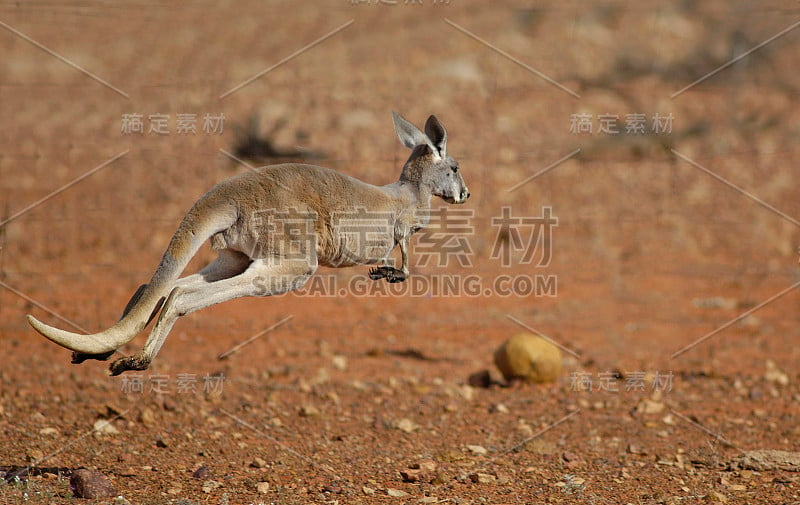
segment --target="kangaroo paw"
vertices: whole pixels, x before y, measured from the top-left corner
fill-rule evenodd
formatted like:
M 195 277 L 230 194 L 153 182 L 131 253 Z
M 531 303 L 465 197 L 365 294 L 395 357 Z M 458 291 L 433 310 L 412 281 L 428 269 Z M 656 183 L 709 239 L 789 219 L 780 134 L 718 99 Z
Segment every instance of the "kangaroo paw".
M 382 266 L 371 269 L 369 272 L 370 279 L 377 280 L 384 278 L 390 283 L 403 282 L 406 278 L 406 274 L 401 270 L 388 266 Z
M 139 355 L 134 355 L 116 360 L 109 367 L 112 376 L 117 376 L 127 371 L 139 371 L 148 369 L 150 364 L 150 360 L 144 358 Z
M 404 282 L 406 279 L 406 274 L 401 270 L 396 269 L 392 268 L 392 272 L 386 277 L 389 283 L 395 283 Z
M 375 268 L 371 268 L 368 273 L 370 279 L 375 280 L 379 280 L 387 276 L 385 269 L 388 267 L 377 267 Z
M 110 352 L 99 354 L 87 354 L 76 352 L 72 352 L 72 358 L 71 363 L 75 364 L 79 364 L 87 360 L 91 360 L 106 361 L 113 355 L 115 351 L 108 351 Z

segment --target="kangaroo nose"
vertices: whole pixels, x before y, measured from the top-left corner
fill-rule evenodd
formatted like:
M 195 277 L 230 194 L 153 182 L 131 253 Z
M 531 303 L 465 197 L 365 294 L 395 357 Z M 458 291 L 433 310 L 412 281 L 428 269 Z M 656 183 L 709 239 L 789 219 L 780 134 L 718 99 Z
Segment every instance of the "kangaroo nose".
M 461 193 L 461 201 L 463 202 L 467 200 L 470 196 L 470 193 L 468 189 L 464 189 Z

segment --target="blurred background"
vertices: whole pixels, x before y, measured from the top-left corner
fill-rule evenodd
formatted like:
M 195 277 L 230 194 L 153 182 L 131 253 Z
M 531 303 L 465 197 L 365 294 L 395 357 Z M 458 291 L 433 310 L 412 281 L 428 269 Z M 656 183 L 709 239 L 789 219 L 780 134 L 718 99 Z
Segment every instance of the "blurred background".
M 798 295 L 793 290 L 673 361 L 669 355 L 797 283 L 800 205 L 796 178 L 800 41 L 800 9 L 795 2 L 524 2 L 339 0 L 326 2 L 160 2 L 0 3 L 0 282 L 0 346 L 38 340 L 23 319 L 30 312 L 54 322 L 35 302 L 92 331 L 114 322 L 133 290 L 148 279 L 184 212 L 215 183 L 247 168 L 230 156 L 253 118 L 272 146 L 301 161 L 310 149 L 326 156 L 310 160 L 378 185 L 395 181 L 408 153 L 396 140 L 389 113 L 395 109 L 420 127 L 429 114 L 436 114 L 449 131 L 448 152 L 459 160 L 471 191 L 471 266 L 447 265 L 446 271 L 493 279 L 504 273 L 556 275 L 557 296 L 434 297 L 425 304 L 409 297 L 239 301 L 194 315 L 176 326 L 178 335 L 220 333 L 233 339 L 280 318 L 291 307 L 330 315 L 313 321 L 294 318 L 291 332 L 301 336 L 333 335 L 333 341 L 430 332 L 439 350 L 461 344 L 489 352 L 502 336 L 517 329 L 508 314 L 610 368 L 702 366 L 723 370 L 762 366 L 765 354 L 791 368 L 798 359 Z M 509 267 L 490 257 L 496 240 L 506 240 L 491 223 L 507 205 L 515 216 L 540 216 L 545 206 L 558 218 L 549 266 L 524 264 L 517 249 Z M 434 275 L 443 269 L 434 261 L 414 267 L 417 275 Z M 61 349 L 42 344 L 46 358 L 67 358 Z M 191 269 L 214 257 L 204 248 Z M 125 131 L 138 114 L 143 132 Z M 178 125 L 195 117 L 195 134 Z M 345 278 L 364 269 L 336 272 Z M 748 56 L 737 57 L 771 39 Z

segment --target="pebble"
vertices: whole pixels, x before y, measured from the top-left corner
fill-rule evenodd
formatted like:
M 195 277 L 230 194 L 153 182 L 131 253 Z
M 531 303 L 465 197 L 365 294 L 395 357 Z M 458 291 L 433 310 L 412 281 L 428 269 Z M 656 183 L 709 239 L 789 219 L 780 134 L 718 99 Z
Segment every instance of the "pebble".
M 270 483 L 268 482 L 260 482 L 256 484 L 256 491 L 262 494 L 266 494 L 269 492 L 270 488 Z
M 468 445 L 467 447 L 470 452 L 477 455 L 486 455 L 488 452 L 488 450 L 482 446 L 478 445 Z
M 489 370 L 484 369 L 474 373 L 470 374 L 467 381 L 468 385 L 473 387 L 480 388 L 489 388 L 492 384 L 492 380 L 491 375 Z
M 207 479 L 211 474 L 211 470 L 206 466 L 201 466 L 193 472 L 192 476 L 196 479 L 201 480 Z
M 720 493 L 715 491 L 710 491 L 704 498 L 705 502 L 718 503 L 728 503 L 728 497 Z
M 775 362 L 771 359 L 766 361 L 766 368 L 767 370 L 764 376 L 765 381 L 776 383 L 782 386 L 788 385 L 789 381 L 789 376 L 785 372 L 778 368 Z
M 631 454 L 642 455 L 647 455 L 647 450 L 640 446 L 632 444 L 628 444 L 627 448 L 627 452 Z
M 103 419 L 99 419 L 94 423 L 93 428 L 96 433 L 106 435 L 111 435 L 118 434 L 119 430 L 108 420 Z
M 45 427 L 39 431 L 40 434 L 44 436 L 58 435 L 59 434 L 59 430 L 55 428 L 51 427 Z
M 425 459 L 410 465 L 409 468 L 399 471 L 403 481 L 412 483 L 419 482 L 431 482 L 437 477 L 436 472 L 437 466 L 436 462 L 430 459 Z
M 208 480 L 203 483 L 202 487 L 202 491 L 205 493 L 210 493 L 214 490 L 222 486 L 222 483 L 212 480 Z
M 573 462 L 578 460 L 579 458 L 577 454 L 573 452 L 570 451 L 566 451 L 562 453 L 562 457 L 564 461 L 569 462 Z
M 503 403 L 499 403 L 491 406 L 490 405 L 489 412 L 492 413 L 509 414 L 510 412 L 509 408 L 504 404 Z
M 386 494 L 391 497 L 404 497 L 409 496 L 409 494 L 401 490 L 392 488 L 387 488 L 386 490 Z
M 312 405 L 301 406 L 299 413 L 300 417 L 312 418 L 313 417 L 319 417 L 320 413 L 319 409 Z
M 473 483 L 484 484 L 490 484 L 495 483 L 497 479 L 495 475 L 485 473 L 475 472 L 477 473 L 470 474 L 469 478 Z
M 342 355 L 334 355 L 332 359 L 332 364 L 334 368 L 340 371 L 345 371 L 347 368 L 347 358 Z
M 153 427 L 156 423 L 155 415 L 152 410 L 148 408 L 144 408 L 140 414 L 139 421 L 144 425 L 148 427 Z
M 266 461 L 263 459 L 259 457 L 255 457 L 252 462 L 250 462 L 249 466 L 255 468 L 265 468 L 268 466 Z
M 395 425 L 397 429 L 406 433 L 411 433 L 419 429 L 419 427 L 416 423 L 411 420 L 407 418 L 403 418 L 398 421 Z
M 73 471 L 70 480 L 70 486 L 76 497 L 89 499 L 98 498 L 105 498 L 114 496 L 116 492 L 112 484 L 102 473 L 95 470 L 83 469 L 78 469 Z
M 535 383 L 543 383 L 555 381 L 561 373 L 562 365 L 562 358 L 560 349 L 552 343 L 541 337 L 531 334 L 518 334 L 505 342 L 495 351 L 494 362 L 507 381 L 518 379 Z
M 653 400 L 648 398 L 643 398 L 639 402 L 634 409 L 637 413 L 644 414 L 656 414 L 660 413 L 664 410 L 665 406 L 662 402 Z
M 324 486 L 322 489 L 323 492 L 331 494 L 341 494 L 345 491 L 344 490 L 339 484 L 335 483 L 331 483 Z
M 734 459 L 732 466 L 738 467 L 744 470 L 769 471 L 780 470 L 787 471 L 800 472 L 800 452 L 796 452 L 776 450 L 754 450 L 745 452 L 740 456 Z

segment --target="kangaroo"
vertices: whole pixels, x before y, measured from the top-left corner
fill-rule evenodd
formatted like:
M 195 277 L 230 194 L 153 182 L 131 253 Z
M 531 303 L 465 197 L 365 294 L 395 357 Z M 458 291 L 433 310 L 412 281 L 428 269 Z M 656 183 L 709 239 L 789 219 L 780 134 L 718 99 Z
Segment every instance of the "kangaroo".
M 452 204 L 463 204 L 470 196 L 457 162 L 446 153 L 447 132 L 435 116 L 428 117 L 423 132 L 397 113 L 393 112 L 394 127 L 400 142 L 412 151 L 396 182 L 383 186 L 375 186 L 330 169 L 312 165 L 289 163 L 265 167 L 242 173 L 220 182 L 197 201 L 180 223 L 149 283 L 139 287 L 114 325 L 104 331 L 89 335 L 68 332 L 45 324 L 28 314 L 28 321 L 36 331 L 57 344 L 73 351 L 72 363 L 80 363 L 87 359 L 108 360 L 119 347 L 130 341 L 159 315 L 141 353 L 112 361 L 110 368 L 112 376 L 131 370 L 146 370 L 159 351 L 178 318 L 209 306 L 241 297 L 278 295 L 302 287 L 319 266 L 341 267 L 357 265 L 379 265 L 369 270 L 370 279 L 403 282 L 409 274 L 408 252 L 411 235 L 426 226 L 432 197 L 437 196 Z M 205 241 L 209 240 L 219 256 L 196 274 L 180 278 L 183 270 Z M 392 267 L 391 252 L 399 244 L 401 253 L 400 268 Z

